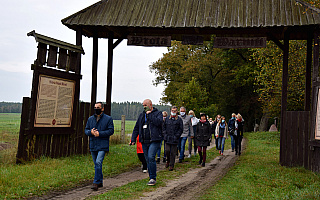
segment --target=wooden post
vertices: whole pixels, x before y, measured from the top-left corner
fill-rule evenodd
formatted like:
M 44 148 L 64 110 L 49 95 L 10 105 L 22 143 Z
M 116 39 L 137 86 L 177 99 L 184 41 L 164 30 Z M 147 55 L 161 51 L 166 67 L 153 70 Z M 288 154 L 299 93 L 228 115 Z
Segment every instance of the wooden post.
M 95 35 L 93 37 L 93 50 L 92 67 L 92 80 L 91 97 L 91 101 L 90 114 L 92 115 L 94 112 L 94 104 L 96 103 L 97 89 L 97 76 L 98 58 L 98 38 L 96 32 Z
M 123 143 L 124 145 L 125 141 L 125 115 L 122 115 L 121 118 L 121 143 Z
M 286 147 L 285 145 L 286 141 L 286 137 L 285 133 L 286 133 L 284 125 L 285 115 L 284 115 L 287 109 L 287 97 L 288 77 L 288 68 L 289 48 L 289 38 L 290 34 L 288 30 L 287 30 L 284 35 L 284 43 L 283 62 L 282 82 L 282 87 L 281 106 L 281 122 L 280 141 L 280 163 L 281 165 L 285 165 L 286 163 L 284 162 L 285 158 Z
M 112 83 L 112 76 L 113 58 L 113 47 L 114 49 L 113 41 L 114 33 L 112 32 L 109 33 L 108 44 L 108 64 L 107 77 L 107 81 L 106 102 L 105 113 L 110 116 L 111 116 L 111 101 Z

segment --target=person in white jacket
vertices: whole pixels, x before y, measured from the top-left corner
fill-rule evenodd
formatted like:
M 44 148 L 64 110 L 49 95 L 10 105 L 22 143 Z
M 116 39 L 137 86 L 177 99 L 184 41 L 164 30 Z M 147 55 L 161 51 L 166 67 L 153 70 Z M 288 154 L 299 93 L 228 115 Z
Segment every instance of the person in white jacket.
M 224 116 L 222 116 L 217 125 L 215 131 L 215 135 L 218 140 L 218 146 L 219 152 L 222 156 L 223 154 L 225 141 L 228 137 L 228 126 Z
M 189 153 L 188 157 L 190 158 L 191 157 L 192 149 L 192 140 L 194 144 L 194 155 L 196 155 L 197 150 L 197 146 L 196 146 L 194 141 L 194 137 L 191 136 L 191 131 L 189 131 L 188 140 L 188 149 Z M 199 120 L 195 115 L 194 111 L 192 110 L 190 110 L 189 113 L 188 113 L 191 119 L 191 120 L 193 131 L 194 134 L 196 131 L 197 125 L 199 121 Z

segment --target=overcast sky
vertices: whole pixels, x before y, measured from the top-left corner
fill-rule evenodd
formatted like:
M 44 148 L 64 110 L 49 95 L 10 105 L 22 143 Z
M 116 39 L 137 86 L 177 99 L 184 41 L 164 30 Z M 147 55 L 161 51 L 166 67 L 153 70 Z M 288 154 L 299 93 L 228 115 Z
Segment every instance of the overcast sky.
M 48 36 L 56 39 L 75 44 L 75 31 L 69 29 L 61 23 L 61 19 L 69 16 L 97 2 L 96 0 L 10 0 L 1 2 L 0 13 L 0 25 L 1 25 L 0 38 L 0 101 L 18 102 L 22 102 L 22 97 L 31 97 L 31 90 L 32 74 L 31 65 L 36 58 L 37 48 L 37 43 L 33 37 L 28 37 L 27 33 L 33 30 L 40 34 Z M 153 86 L 152 81 L 156 78 L 149 70 L 149 65 L 161 58 L 167 51 L 167 47 L 139 47 L 127 46 L 127 41 L 125 40 L 114 49 L 113 70 L 112 97 L 112 102 L 136 101 L 140 102 L 149 97 L 155 103 L 159 103 L 164 88 L 163 85 L 157 87 Z M 91 96 L 92 39 L 83 37 L 83 46 L 85 54 L 82 58 L 82 74 L 80 99 L 89 103 Z M 105 101 L 106 97 L 107 55 L 107 39 L 99 39 L 98 83 L 97 100 Z

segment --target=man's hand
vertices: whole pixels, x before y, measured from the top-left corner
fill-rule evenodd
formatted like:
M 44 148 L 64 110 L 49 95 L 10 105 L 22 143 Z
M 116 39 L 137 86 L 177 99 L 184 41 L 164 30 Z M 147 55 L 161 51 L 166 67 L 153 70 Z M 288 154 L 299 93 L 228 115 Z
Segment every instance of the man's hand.
M 135 142 L 130 142 L 129 145 L 135 145 Z
M 95 136 L 95 137 L 99 137 L 99 131 L 97 129 L 93 128 L 92 130 L 91 128 L 91 134 Z
M 151 112 L 152 111 L 147 111 L 146 114 L 150 114 Z

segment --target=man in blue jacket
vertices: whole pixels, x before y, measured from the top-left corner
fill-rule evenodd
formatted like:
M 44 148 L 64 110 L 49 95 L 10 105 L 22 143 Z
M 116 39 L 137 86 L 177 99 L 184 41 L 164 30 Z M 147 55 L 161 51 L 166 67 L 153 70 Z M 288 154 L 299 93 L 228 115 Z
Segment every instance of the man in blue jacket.
M 109 116 L 103 113 L 104 110 L 102 102 L 97 102 L 94 107 L 95 114 L 90 117 L 87 122 L 85 130 L 85 134 L 90 137 L 90 145 L 89 143 L 90 150 L 93 160 L 95 167 L 95 174 L 92 189 L 96 191 L 98 190 L 98 187 L 103 187 L 103 182 L 102 165 L 105 155 L 105 154 L 109 152 L 109 139 L 112 134 L 113 136 L 114 130 L 113 119 Z
M 133 131 L 131 140 L 130 145 L 135 145 L 137 136 L 139 135 L 139 140 L 142 144 L 144 154 L 147 164 L 149 175 L 150 181 L 149 179 L 148 185 L 156 185 L 156 164 L 155 157 L 156 153 L 160 147 L 161 140 L 163 139 L 162 130 L 163 116 L 161 111 L 156 108 L 152 106 L 152 102 L 149 98 L 143 101 L 144 111 L 140 114 L 137 121 Z

